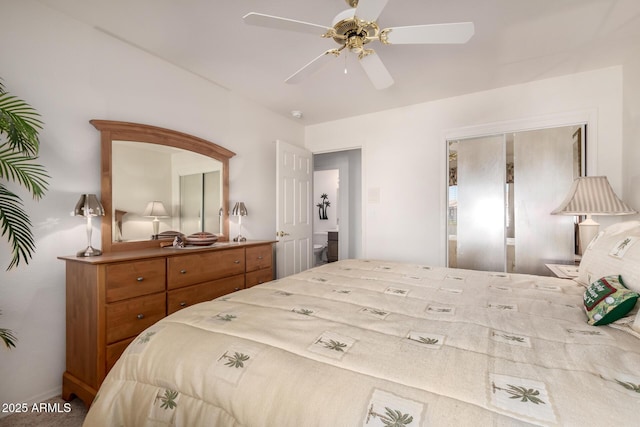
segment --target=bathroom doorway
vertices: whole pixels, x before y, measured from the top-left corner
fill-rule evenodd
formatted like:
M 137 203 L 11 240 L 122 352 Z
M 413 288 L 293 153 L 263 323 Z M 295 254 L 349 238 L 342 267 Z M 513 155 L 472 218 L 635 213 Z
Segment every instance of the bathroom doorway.
M 362 212 L 362 184 L 361 149 L 355 149 L 317 154 L 313 155 L 314 172 L 313 197 L 313 241 L 315 266 L 339 259 L 358 258 L 362 257 L 362 228 L 361 224 Z

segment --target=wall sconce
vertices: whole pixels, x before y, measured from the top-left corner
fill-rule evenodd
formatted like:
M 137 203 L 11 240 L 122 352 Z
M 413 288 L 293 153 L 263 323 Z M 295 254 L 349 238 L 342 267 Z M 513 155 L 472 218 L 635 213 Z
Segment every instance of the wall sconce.
M 586 219 L 579 224 L 580 254 L 583 254 L 591 240 L 598 234 L 599 228 L 599 224 L 592 219 L 592 215 L 624 215 L 633 214 L 637 213 L 621 200 L 616 195 L 605 176 L 588 176 L 575 179 L 571 187 L 567 196 L 560 206 L 553 211 L 552 214 L 571 215 L 586 215 Z
M 101 250 L 93 248 L 91 244 L 92 229 L 91 218 L 95 216 L 104 216 L 105 212 L 103 207 L 95 194 L 82 194 L 73 211 L 75 216 L 82 216 L 86 218 L 87 223 L 86 228 L 87 240 L 88 244 L 87 248 L 82 250 L 77 253 L 77 257 L 83 257 L 98 256 L 102 254 Z
M 239 217 L 239 232 L 238 236 L 233 239 L 233 241 L 238 242 L 246 241 L 246 237 L 241 235 L 242 225 L 242 217 L 248 215 L 248 212 L 244 203 L 245 202 L 237 202 L 234 206 L 232 210 L 232 215 Z
M 151 238 L 154 240 L 158 238 L 159 230 L 159 222 L 158 218 L 163 218 L 170 217 L 161 201 L 153 201 L 148 203 L 144 212 L 142 216 L 149 217 L 153 217 L 152 223 L 153 229 L 153 234 Z

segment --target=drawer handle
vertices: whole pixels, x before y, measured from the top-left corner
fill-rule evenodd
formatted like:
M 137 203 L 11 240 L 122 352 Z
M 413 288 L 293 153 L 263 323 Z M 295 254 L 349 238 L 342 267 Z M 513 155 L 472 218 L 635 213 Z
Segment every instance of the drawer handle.
M 141 313 L 136 316 L 138 320 L 144 319 L 145 315 L 144 317 L 144 314 Z
M 187 272 L 187 270 L 183 269 L 181 271 L 180 269 L 180 274 L 186 274 Z
M 136 279 L 138 282 L 142 282 L 144 279 L 144 277 L 140 276 L 141 277 L 137 277 Z
M 238 291 L 241 289 L 237 287 L 233 290 Z
M 240 264 L 240 260 L 235 260 L 234 263 L 236 264 Z
M 263 258 L 263 256 L 258 256 L 257 259 L 262 260 Z
M 184 307 L 188 304 L 184 301 L 183 301 L 178 304 L 182 307 Z

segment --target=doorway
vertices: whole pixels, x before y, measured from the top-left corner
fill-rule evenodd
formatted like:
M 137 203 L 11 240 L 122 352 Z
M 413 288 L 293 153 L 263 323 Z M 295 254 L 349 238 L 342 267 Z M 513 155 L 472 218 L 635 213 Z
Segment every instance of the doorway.
M 362 180 L 361 149 L 353 149 L 334 152 L 322 153 L 313 155 L 314 184 L 313 197 L 313 231 L 314 261 L 316 265 L 336 259 L 362 258 Z M 337 233 L 337 254 L 330 252 L 329 247 L 333 248 L 334 243 L 328 240 L 335 238 Z

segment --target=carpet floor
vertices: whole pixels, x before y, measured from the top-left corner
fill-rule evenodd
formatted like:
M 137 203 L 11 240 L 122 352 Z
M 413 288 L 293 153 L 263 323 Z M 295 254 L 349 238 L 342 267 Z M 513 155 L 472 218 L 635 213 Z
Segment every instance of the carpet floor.
M 27 412 L 15 413 L 6 417 L 0 418 L 0 427 L 81 427 L 87 412 L 87 410 L 81 400 L 76 398 L 67 403 L 59 396 L 48 400 L 40 404 L 29 405 Z

